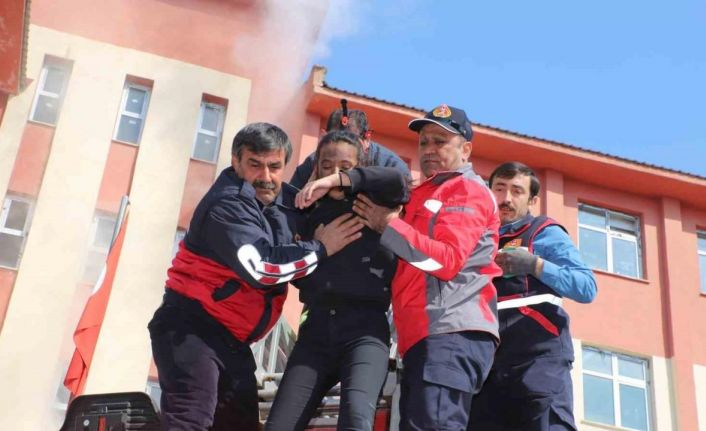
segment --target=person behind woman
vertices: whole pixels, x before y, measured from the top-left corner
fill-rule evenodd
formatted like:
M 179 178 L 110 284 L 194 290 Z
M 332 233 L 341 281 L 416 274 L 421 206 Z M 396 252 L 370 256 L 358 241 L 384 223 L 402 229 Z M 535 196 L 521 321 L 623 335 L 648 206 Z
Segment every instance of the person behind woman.
M 317 271 L 295 283 L 306 309 L 295 346 L 290 357 L 265 427 L 268 431 L 304 429 L 324 396 L 336 383 L 341 382 L 341 394 L 338 429 L 355 430 L 371 430 L 378 397 L 386 376 L 389 353 L 389 327 L 386 314 L 390 304 L 390 282 L 394 272 L 396 258 L 379 247 L 379 234 L 366 228 L 359 239 L 319 265 Z M 365 166 L 364 153 L 358 137 L 349 131 L 332 131 L 322 137 L 316 151 L 317 180 L 307 183 L 296 199 L 296 205 L 301 209 L 315 204 L 308 216 L 307 227 L 302 234 L 302 239 L 312 236 L 316 227 L 351 211 L 356 193 L 364 193 L 379 204 L 393 208 L 408 201 L 408 191 L 404 172 L 395 168 Z

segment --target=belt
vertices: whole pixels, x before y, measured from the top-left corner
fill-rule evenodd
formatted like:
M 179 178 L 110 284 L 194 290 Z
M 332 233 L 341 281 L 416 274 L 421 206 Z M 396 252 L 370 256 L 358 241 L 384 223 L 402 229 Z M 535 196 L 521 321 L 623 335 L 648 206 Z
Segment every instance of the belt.
M 551 294 L 542 294 L 540 295 L 536 295 L 506 300 L 498 302 L 497 309 L 499 310 L 522 307 L 542 303 L 551 303 L 561 308 L 562 302 L 562 298 Z

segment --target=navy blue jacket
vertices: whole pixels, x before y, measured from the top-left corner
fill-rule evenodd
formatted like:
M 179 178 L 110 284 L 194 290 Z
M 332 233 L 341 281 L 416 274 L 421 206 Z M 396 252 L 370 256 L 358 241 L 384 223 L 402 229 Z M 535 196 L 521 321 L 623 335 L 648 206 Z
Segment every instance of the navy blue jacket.
M 252 342 L 264 336 L 280 316 L 287 291 L 287 282 L 311 273 L 327 252 L 319 241 L 292 241 L 303 217 L 293 204 L 294 189 L 284 184 L 282 191 L 271 205 L 265 207 L 257 200 L 254 187 L 237 176 L 232 167 L 224 170 L 197 206 L 188 231 L 168 272 L 167 287 L 178 294 L 199 302 L 205 311 L 241 341 Z

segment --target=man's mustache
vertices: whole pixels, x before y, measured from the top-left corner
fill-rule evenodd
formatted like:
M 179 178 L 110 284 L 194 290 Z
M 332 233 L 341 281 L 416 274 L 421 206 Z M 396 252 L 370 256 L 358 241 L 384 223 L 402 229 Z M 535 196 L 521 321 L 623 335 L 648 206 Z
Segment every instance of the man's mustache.
M 504 203 L 499 205 L 499 209 L 503 210 L 504 209 L 512 211 L 514 211 L 514 209 L 511 205 Z
M 259 180 L 255 180 L 253 183 L 253 187 L 256 188 L 270 190 L 274 190 L 276 187 L 275 183 Z

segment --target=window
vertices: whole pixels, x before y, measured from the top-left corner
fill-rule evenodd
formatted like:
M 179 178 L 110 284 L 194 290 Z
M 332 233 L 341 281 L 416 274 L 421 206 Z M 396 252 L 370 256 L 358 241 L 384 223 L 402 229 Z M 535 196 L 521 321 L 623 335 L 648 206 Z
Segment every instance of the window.
M 0 215 L 0 266 L 13 269 L 18 267 L 29 225 L 32 207 L 31 202 L 17 197 L 8 196 L 4 201 Z
M 702 294 L 706 294 L 706 232 L 702 231 L 697 233 L 698 243 L 698 254 L 700 270 L 700 290 Z
M 67 86 L 70 71 L 69 67 L 58 62 L 45 62 L 40 74 L 37 89 L 30 116 L 30 120 L 50 125 L 56 125 L 60 110 Z
M 639 219 L 630 215 L 587 205 L 579 204 L 579 247 L 583 260 L 591 267 L 622 275 L 638 278 L 642 277 L 641 250 Z
M 586 420 L 617 426 L 634 430 L 649 431 L 648 370 L 648 364 L 646 360 L 634 357 L 610 352 L 584 346 L 582 350 L 583 372 L 584 410 Z
M 186 231 L 181 229 L 177 229 L 174 240 L 173 244 L 172 255 L 172 260 L 175 258 L 178 251 L 180 242 L 183 240 L 186 234 Z
M 149 395 L 157 410 L 157 411 L 161 410 L 161 397 L 162 391 L 158 381 L 156 380 L 148 379 L 145 390 L 145 392 Z
M 221 139 L 225 110 L 224 106 L 218 104 L 210 103 L 204 101 L 201 104 L 198 126 L 193 149 L 192 158 L 213 163 L 217 161 Z
M 104 215 L 95 215 L 91 230 L 91 240 L 89 245 L 86 263 L 84 272 L 83 281 L 90 284 L 95 284 L 98 280 L 100 275 L 104 268 L 114 232 L 115 226 L 115 217 Z
M 149 101 L 150 91 L 148 87 L 126 82 L 123 93 L 118 119 L 114 136 L 115 140 L 128 143 L 139 144 Z
M 296 335 L 283 317 L 282 317 L 267 336 L 263 339 L 251 346 L 258 368 L 258 372 L 263 373 L 280 373 L 284 372 L 288 356 L 291 354 L 296 339 Z

